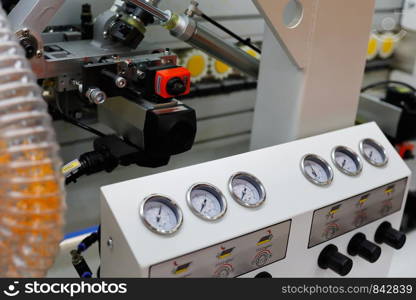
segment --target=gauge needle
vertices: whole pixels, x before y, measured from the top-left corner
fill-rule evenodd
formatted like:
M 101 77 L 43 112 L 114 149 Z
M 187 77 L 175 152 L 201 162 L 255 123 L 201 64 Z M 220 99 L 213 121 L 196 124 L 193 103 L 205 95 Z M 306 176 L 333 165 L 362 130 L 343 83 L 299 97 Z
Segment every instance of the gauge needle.
M 247 188 L 245 187 L 242 193 L 241 201 L 242 199 L 243 201 L 247 190 Z
M 369 157 L 372 158 L 373 152 L 374 151 L 371 151 Z
M 157 221 L 159 224 L 161 217 L 162 206 L 160 206 L 157 218 Z
M 346 162 L 345 158 L 342 164 L 342 166 L 344 169 Z
M 207 201 L 206 197 L 201 207 L 200 211 L 201 213 L 206 205 Z
M 316 172 L 312 166 L 311 165 L 312 173 L 316 178 L 318 176 Z

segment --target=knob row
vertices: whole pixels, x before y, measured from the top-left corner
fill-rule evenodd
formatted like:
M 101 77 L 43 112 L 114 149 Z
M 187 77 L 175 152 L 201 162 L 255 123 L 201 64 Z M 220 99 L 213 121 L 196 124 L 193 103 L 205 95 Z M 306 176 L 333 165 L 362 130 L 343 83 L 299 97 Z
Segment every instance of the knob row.
M 351 270 L 354 262 L 347 256 L 339 252 L 337 247 L 331 244 L 325 247 L 322 251 L 318 259 L 318 264 L 321 269 L 329 269 L 342 276 L 346 276 Z M 381 248 L 367 239 L 363 233 L 357 233 L 351 240 L 347 248 L 348 254 L 352 256 L 358 256 L 371 263 L 377 262 L 381 255 Z M 406 234 L 394 229 L 389 222 L 384 222 L 378 228 L 375 235 L 375 243 L 382 244 L 384 243 L 393 248 L 398 250 L 402 248 L 406 241 Z
M 339 252 L 337 247 L 332 244 L 325 247 L 320 254 L 318 261 L 319 267 L 323 269 L 329 269 L 342 276 L 349 274 L 353 266 L 353 261 L 347 256 Z M 366 237 L 363 233 L 357 233 L 353 237 L 348 245 L 347 250 L 348 254 L 352 256 L 358 256 L 371 263 L 375 263 L 381 256 L 381 247 L 370 241 Z M 375 235 L 375 242 L 379 244 L 385 244 L 397 250 L 401 249 L 404 245 L 406 241 L 406 235 L 402 232 L 395 230 L 389 222 L 383 222 L 378 228 Z M 271 274 L 267 272 L 261 272 L 254 277 L 259 278 L 272 278 Z

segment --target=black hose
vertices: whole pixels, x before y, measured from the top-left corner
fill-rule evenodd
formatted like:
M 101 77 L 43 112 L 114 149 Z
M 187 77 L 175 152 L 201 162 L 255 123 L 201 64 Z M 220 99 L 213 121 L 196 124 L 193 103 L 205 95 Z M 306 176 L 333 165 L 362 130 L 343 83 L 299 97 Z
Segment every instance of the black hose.
M 400 85 L 408 88 L 414 92 L 416 92 L 416 88 L 411 85 L 404 82 L 391 80 L 387 80 L 389 81 L 383 81 L 374 83 L 364 87 L 361 89 L 361 93 L 363 93 L 371 89 L 383 86 L 387 86 L 391 84 Z
M 224 26 L 217 22 L 213 19 L 206 15 L 202 13 L 201 16 L 204 19 L 220 29 L 237 40 L 241 43 L 249 47 L 258 53 L 261 54 L 261 50 L 253 44 L 252 44 L 250 39 L 244 39 Z

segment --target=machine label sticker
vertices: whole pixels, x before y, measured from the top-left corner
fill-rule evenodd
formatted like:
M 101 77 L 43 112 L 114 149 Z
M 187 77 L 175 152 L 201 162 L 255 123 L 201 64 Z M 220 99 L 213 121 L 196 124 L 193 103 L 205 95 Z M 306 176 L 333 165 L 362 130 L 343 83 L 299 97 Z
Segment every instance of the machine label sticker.
M 234 247 L 227 249 L 223 248 L 225 247 L 221 247 L 222 252 L 217 255 L 217 256 L 219 259 L 223 259 L 228 257 L 231 256 L 232 251 L 236 248 Z
M 342 201 L 319 209 L 314 212 L 310 235 L 308 249 L 337 237 L 384 217 L 392 214 L 400 210 L 402 206 L 408 178 L 405 178 L 400 180 Z
M 265 236 L 264 236 L 257 242 L 257 246 L 259 246 L 265 244 L 269 242 L 271 242 L 271 241 L 273 237 L 273 236 L 270 230 L 268 232 L 269 234 Z
M 168 277 L 174 278 L 183 277 L 236 277 L 278 261 L 284 259 L 286 255 L 287 248 L 291 224 L 291 219 L 284 222 L 271 226 L 207 248 L 152 266 L 149 272 L 149 277 L 155 278 Z
M 193 263 L 191 262 L 190 262 L 177 266 L 177 264 L 178 263 L 174 262 L 175 267 L 173 271 L 174 274 L 177 275 L 183 273 L 184 273 L 188 270 L 189 266 Z

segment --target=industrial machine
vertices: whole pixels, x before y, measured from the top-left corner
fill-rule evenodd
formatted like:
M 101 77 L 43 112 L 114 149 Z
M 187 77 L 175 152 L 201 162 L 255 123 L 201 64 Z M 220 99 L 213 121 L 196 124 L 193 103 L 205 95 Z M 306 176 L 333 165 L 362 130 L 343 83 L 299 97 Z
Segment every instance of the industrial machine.
M 402 158 L 410 163 L 414 160 L 414 140 L 416 136 L 416 132 L 413 125 L 416 119 L 415 110 L 414 111 L 416 101 L 415 88 L 405 82 L 391 81 L 382 81 L 363 88 L 357 118 L 358 122 L 367 122 L 374 121 L 378 124 Z M 406 231 L 412 231 L 415 227 L 415 208 L 414 187 L 411 185 L 408 197 L 401 228 Z M 382 92 L 379 91 L 375 88 L 382 88 Z
M 415 120 L 415 105 L 416 103 L 415 88 L 402 82 L 392 81 L 384 81 L 364 87 L 360 102 L 357 118 L 358 122 L 362 123 L 375 121 L 389 138 L 393 144 L 399 145 L 404 142 L 411 141 L 416 137 L 416 133 L 413 129 L 413 125 Z M 375 93 L 370 91 L 373 88 L 377 88 L 382 87 L 382 92 Z
M 45 98 L 49 101 L 50 109 L 55 116 L 94 133 L 99 136 L 94 145 L 95 150 L 66 165 L 64 173 L 71 183 L 81 176 L 103 171 L 111 172 L 117 166 L 135 164 L 148 167 L 159 167 L 167 164 L 171 156 L 188 151 L 193 145 L 196 133 L 196 117 L 194 109 L 177 100 L 191 93 L 191 72 L 179 64 L 177 56 L 168 49 L 152 48 L 148 46 L 140 47 L 148 26 L 152 24 L 161 25 L 175 37 L 197 48 L 201 48 L 233 67 L 252 77 L 258 77 L 259 60 L 235 45 L 221 38 L 195 21 L 192 14 L 197 13 L 209 18 L 195 7 L 193 11 L 189 9 L 188 14 L 177 14 L 168 10 L 164 11 L 157 8 L 159 1 L 116 1 L 111 9 L 105 11 L 93 21 L 90 5 L 82 6 L 81 28 L 46 28 L 50 21 L 65 1 L 31 1 L 9 2 L 5 4 L 10 10 L 9 19 L 37 77 L 41 80 Z M 104 139 L 104 134 L 92 129 L 76 115 L 88 116 L 111 128 L 116 136 Z M 251 42 L 239 39 L 244 43 L 258 50 Z
M 199 165 L 108 186 L 102 188 L 101 277 L 235 277 L 332 276 L 375 277 L 388 272 L 392 255 L 404 245 L 407 236 L 399 230 L 411 172 L 374 122 L 364 125 L 297 141 Z
M 188 14 L 163 11 L 157 8 L 159 1 L 116 1 L 94 20 L 90 4 L 80 6 L 81 25 L 48 26 L 63 4 L 64 0 L 32 0 L 27 1 L 1 1 L 7 16 L 1 10 L 1 46 L 2 90 L 5 110 L 12 116 L 16 111 L 16 126 L 8 119 L 3 120 L 2 145 L 4 140 L 4 162 L 9 162 L 9 152 L 28 151 L 21 164 L 4 165 L 13 170 L 17 178 L 12 177 L 10 184 L 7 171 L 3 172 L 6 185 L 2 185 L 2 194 L 14 200 L 10 209 L 4 210 L 9 215 L 3 221 L 1 273 L 5 276 L 43 276 L 48 268 L 52 265 L 56 247 L 51 245 L 61 239 L 63 222 L 62 218 L 64 210 L 62 176 L 59 171 L 60 160 L 56 157 L 58 149 L 46 109 L 57 120 L 63 120 L 88 131 L 97 136 L 90 151 L 64 165 L 62 169 L 66 184 L 76 181 L 79 177 L 104 171 L 111 172 L 118 166 L 136 165 L 155 168 L 168 164 L 171 156 L 185 152 L 192 148 L 196 133 L 196 115 L 194 109 L 177 100 L 191 93 L 191 72 L 178 64 L 178 57 L 168 49 L 149 46 L 139 47 L 143 40 L 148 26 L 154 24 L 193 46 L 203 48 L 229 65 L 253 77 L 257 76 L 259 61 L 238 46 L 224 40 L 194 20 L 192 14 L 200 14 L 201 10 L 189 9 Z M 31 195 L 33 199 L 9 194 L 11 190 L 20 188 Z M 12 132 L 18 136 L 11 135 L 6 129 L 20 127 L 28 127 L 35 132 Z M 90 126 L 96 120 L 111 129 L 105 133 Z M 52 162 L 44 172 L 34 171 L 34 163 L 45 163 Z M 37 227 L 29 227 L 22 233 L 21 228 L 33 223 L 23 222 L 20 216 L 24 213 Z M 15 145 L 32 145 L 46 151 L 29 148 L 15 149 Z M 28 243 L 32 240 L 42 239 L 44 246 Z M 243 44 L 258 50 L 250 41 L 240 39 Z M 48 206 L 42 205 L 43 196 L 53 202 Z M 56 233 L 50 229 L 51 235 L 45 237 L 45 230 L 52 225 Z M 27 115 L 18 114 L 23 110 L 29 110 Z M 42 246 L 54 250 L 44 252 Z M 35 123 L 37 113 L 41 124 Z M 30 70 L 23 56 L 30 62 Z M 20 238 L 11 238 L 15 232 Z M 30 246 L 33 256 L 26 250 Z M 29 210 L 27 202 L 33 203 Z M 221 29 L 233 33 L 217 24 Z M 36 75 L 38 86 L 32 73 Z M 20 182 L 18 187 L 13 180 Z M 47 105 L 40 98 L 41 94 Z
M 108 186 L 102 188 L 101 228 L 71 252 L 73 263 L 81 277 L 93 276 L 81 254 L 94 242 L 100 242 L 101 267 L 98 275 L 106 277 L 201 277 L 355 276 L 379 276 L 387 273 L 393 253 L 405 245 L 406 236 L 398 230 L 408 190 L 410 171 L 377 126 L 373 123 L 349 128 L 355 120 L 374 5 L 374 0 L 353 3 L 342 0 L 253 0 L 266 24 L 262 50 L 257 42 L 241 37 L 208 16 L 196 1 L 191 1 L 185 12 L 160 9 L 160 0 L 116 0 L 111 7 L 94 18 L 90 5 L 82 5 L 80 27 L 48 25 L 63 4 L 64 0 L 4 1 L 13 33 L 37 78 L 51 115 L 97 135 L 92 149 L 66 164 L 62 170 L 68 185 L 84 175 L 112 171 L 119 166 L 135 165 L 154 168 L 168 165 L 171 156 L 187 152 L 194 144 L 197 131 L 196 111 L 183 100 L 199 92 L 232 91 L 258 87 L 250 147 L 256 151 L 221 160 Z M 167 48 L 146 44 L 146 35 L 156 27 L 199 51 L 200 61 L 210 64 L 212 78 L 223 79 L 237 70 L 232 84 L 205 88 L 192 86 L 203 76 L 180 64 L 178 60 L 191 61 Z M 10 253 L 4 264 L 6 277 L 41 273 L 19 272 L 14 254 Z M 105 133 L 89 125 L 97 121 L 106 125 L 111 131 Z M 232 43 L 218 35 L 218 30 L 236 39 Z M 333 43 L 340 36 L 355 43 Z M 332 31 L 333 15 L 337 15 L 337 32 Z M 341 5 L 343 13 L 337 14 Z

